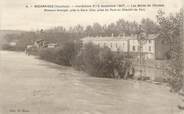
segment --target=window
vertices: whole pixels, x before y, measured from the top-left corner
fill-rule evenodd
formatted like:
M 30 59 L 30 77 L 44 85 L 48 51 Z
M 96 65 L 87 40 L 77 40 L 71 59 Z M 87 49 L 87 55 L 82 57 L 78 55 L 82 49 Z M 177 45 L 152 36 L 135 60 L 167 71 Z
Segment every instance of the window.
M 151 51 L 151 46 L 149 46 L 149 51 Z
M 151 43 L 151 40 L 149 40 L 149 43 Z
M 133 52 L 134 51 L 136 50 L 134 45 L 132 48 Z

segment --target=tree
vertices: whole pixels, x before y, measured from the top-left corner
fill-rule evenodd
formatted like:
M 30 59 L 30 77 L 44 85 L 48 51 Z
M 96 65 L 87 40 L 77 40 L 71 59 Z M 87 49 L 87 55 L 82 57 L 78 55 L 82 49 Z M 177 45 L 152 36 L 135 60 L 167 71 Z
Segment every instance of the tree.
M 54 27 L 56 28 L 46 30 L 46 32 L 51 33 L 55 33 L 59 32 L 63 33 L 67 31 L 66 30 L 63 26 L 57 26 L 59 27 Z
M 61 64 L 67 66 L 72 66 L 75 58 L 79 50 L 79 48 L 78 50 L 79 46 L 77 46 L 75 42 L 68 42 L 64 44 L 63 49 L 62 47 L 59 51 L 58 49 L 57 55 L 56 59 L 57 57 L 57 59 L 60 63 Z
M 123 34 L 124 31 L 125 33 L 125 24 L 126 24 L 124 19 L 121 19 L 116 22 L 117 30 L 118 34 Z
M 184 66 L 183 65 L 183 44 L 183 36 L 182 32 L 183 28 L 183 14 L 184 12 L 182 8 L 179 13 L 174 14 L 170 14 L 170 16 L 165 16 L 165 14 L 164 12 L 160 10 L 158 11 L 157 20 L 160 26 L 159 34 L 163 39 L 167 41 L 167 42 L 170 47 L 170 53 L 171 57 L 170 59 L 170 63 L 168 67 L 168 69 L 169 79 L 168 79 L 171 86 L 174 91 L 179 91 L 183 86 L 183 76 L 184 78 L 183 70 Z
M 141 25 L 144 30 L 146 33 L 147 34 L 154 34 L 158 32 L 158 26 L 155 22 L 148 18 L 145 19 L 144 17 L 141 22 Z
M 89 25 L 88 25 L 85 30 L 85 35 L 90 36 L 94 35 L 93 34 L 93 28 Z
M 115 35 L 116 37 L 117 33 L 117 29 L 116 24 L 112 23 L 110 24 L 109 24 L 107 28 L 107 32 L 108 36 Z
M 93 26 L 93 36 L 101 36 L 102 35 L 104 31 L 102 26 L 98 23 L 94 23 Z

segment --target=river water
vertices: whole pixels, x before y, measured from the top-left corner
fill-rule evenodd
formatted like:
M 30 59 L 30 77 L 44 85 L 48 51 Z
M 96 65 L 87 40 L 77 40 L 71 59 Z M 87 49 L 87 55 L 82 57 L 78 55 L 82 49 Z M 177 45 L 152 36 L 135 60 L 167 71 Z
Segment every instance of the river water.
M 118 80 L 92 77 L 83 72 L 77 71 L 69 67 L 60 66 L 55 64 L 44 61 L 37 59 L 33 56 L 27 56 L 23 53 L 19 52 L 13 52 L 1 51 L 0 54 L 0 114 L 183 114 L 177 108 L 178 103 L 180 103 L 180 99 L 177 95 L 169 92 L 169 88 L 165 86 L 152 84 L 147 82 L 143 82 L 132 80 Z

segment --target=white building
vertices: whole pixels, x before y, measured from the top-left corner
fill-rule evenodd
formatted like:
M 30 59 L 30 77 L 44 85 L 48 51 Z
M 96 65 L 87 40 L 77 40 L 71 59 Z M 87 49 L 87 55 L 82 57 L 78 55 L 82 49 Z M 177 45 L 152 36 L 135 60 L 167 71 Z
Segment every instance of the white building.
M 153 39 L 149 39 L 151 38 L 147 39 L 143 42 L 142 49 L 142 51 L 144 55 L 145 59 L 155 59 L 155 40 Z M 140 52 L 140 44 L 138 40 L 136 39 L 130 39 L 128 40 L 129 44 L 129 52 L 133 53 L 136 52 Z
M 131 53 L 136 53 L 140 52 L 140 44 L 138 40 L 136 35 L 131 35 L 133 36 L 126 36 L 110 37 L 86 37 L 82 39 L 82 43 L 85 44 L 90 43 L 90 42 L 101 47 L 105 47 L 106 46 L 110 48 L 111 50 L 116 52 L 117 51 Z M 144 40 L 142 51 L 144 55 L 145 59 L 154 59 L 155 57 L 155 38 L 158 36 L 154 35 L 148 35 L 146 39 L 147 40 Z
M 97 45 L 101 47 L 105 47 L 105 46 L 109 47 L 112 51 L 116 51 L 120 50 L 118 51 L 128 52 L 128 42 L 125 40 L 119 37 L 113 38 L 115 37 L 87 37 L 82 39 L 84 45 L 85 44 L 90 43 L 90 42 Z
M 47 43 L 47 48 L 56 48 L 57 46 L 57 44 L 55 43 L 49 43 L 48 45 Z

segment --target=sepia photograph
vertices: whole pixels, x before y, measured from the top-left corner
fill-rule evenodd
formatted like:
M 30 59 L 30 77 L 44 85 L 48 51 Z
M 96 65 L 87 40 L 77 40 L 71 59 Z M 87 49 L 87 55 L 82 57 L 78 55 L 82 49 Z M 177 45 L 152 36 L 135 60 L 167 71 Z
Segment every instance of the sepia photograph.
M 9 0 L 1 0 L 0 3 L 0 114 L 184 114 L 184 12 L 184 4 L 183 0 L 87 0 L 19 0 L 15 1 Z

